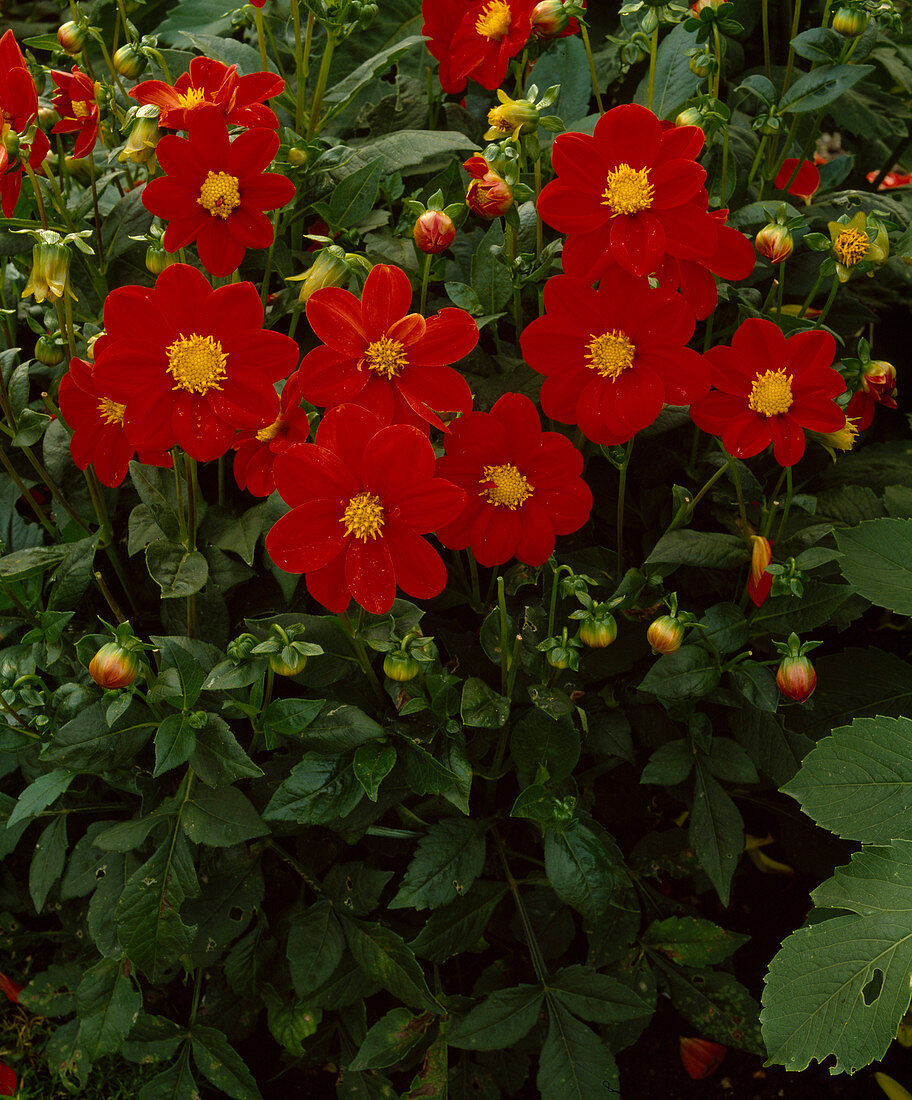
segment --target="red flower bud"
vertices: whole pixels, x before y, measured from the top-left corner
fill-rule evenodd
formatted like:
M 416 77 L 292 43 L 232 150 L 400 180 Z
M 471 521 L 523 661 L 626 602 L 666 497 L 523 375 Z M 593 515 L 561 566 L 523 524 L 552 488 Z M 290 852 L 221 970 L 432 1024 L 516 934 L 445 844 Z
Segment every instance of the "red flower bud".
M 794 249 L 794 241 L 791 233 L 787 227 L 771 222 L 761 229 L 756 236 L 755 245 L 758 252 L 775 264 L 781 263 L 791 255 Z
M 772 543 L 766 538 L 756 535 L 751 535 L 752 547 L 751 572 L 748 582 L 748 593 L 753 603 L 758 607 L 762 605 L 770 593 L 773 577 L 765 570 L 772 560 Z
M 896 368 L 887 361 L 870 361 L 862 364 L 861 389 L 866 393 L 871 395 L 875 400 L 892 408 L 896 408 L 896 402 L 892 398 L 896 391 Z
M 678 650 L 682 644 L 684 633 L 684 625 L 676 617 L 669 615 L 664 615 L 655 619 L 650 625 L 647 631 L 647 639 L 655 654 L 670 654 Z
M 696 1080 L 707 1077 L 719 1066 L 727 1050 L 723 1045 L 707 1040 L 694 1037 L 680 1037 L 680 1054 L 685 1070 L 691 1078 Z
M 426 210 L 416 221 L 413 231 L 413 236 L 416 244 L 420 251 L 429 254 L 439 254 L 449 247 L 453 242 L 456 236 L 456 228 L 451 218 L 443 212 L 434 210 Z
M 783 695 L 799 703 L 804 703 L 813 693 L 816 687 L 817 679 L 816 673 L 810 661 L 806 656 L 786 656 L 780 664 L 777 671 L 776 680 L 779 689 Z
M 0 973 L 0 992 L 4 993 L 11 1002 L 15 1003 L 19 1003 L 19 994 L 23 987 L 1 972 Z
M 116 642 L 109 642 L 102 646 L 89 663 L 89 672 L 94 682 L 106 690 L 127 687 L 135 681 L 139 667 L 139 659 L 138 654 L 122 647 Z
M 83 50 L 86 38 L 85 31 L 78 26 L 74 21 L 68 21 L 59 27 L 57 33 L 58 41 L 63 49 L 69 54 L 75 56 Z
M 531 14 L 532 31 L 537 38 L 550 38 L 560 35 L 566 28 L 569 22 L 569 16 L 561 0 L 542 0 L 535 7 Z
M 473 177 L 466 195 L 466 203 L 473 212 L 488 220 L 504 215 L 513 205 L 514 200 L 511 188 L 502 177 L 491 169 L 487 161 L 480 154 L 476 154 L 464 162 L 463 167 Z

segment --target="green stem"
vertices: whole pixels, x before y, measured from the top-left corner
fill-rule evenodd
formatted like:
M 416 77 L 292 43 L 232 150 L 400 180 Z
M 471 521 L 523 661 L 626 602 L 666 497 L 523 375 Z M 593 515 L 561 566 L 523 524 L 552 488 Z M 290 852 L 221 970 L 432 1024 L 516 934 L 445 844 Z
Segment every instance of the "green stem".
M 599 114 L 603 115 L 605 111 L 599 87 L 599 83 L 595 67 L 593 55 L 586 25 L 584 22 L 580 22 L 580 31 L 584 46 L 586 51 L 591 80 Z
M 66 500 L 61 490 L 35 455 L 30 446 L 22 445 L 20 447 L 32 467 L 51 493 L 54 498 L 73 520 L 88 533 L 90 528 L 73 509 Z
M 305 81 L 303 60 L 304 56 L 299 5 L 299 0 L 289 0 L 294 31 L 295 47 L 295 70 L 296 74 L 295 97 L 295 132 L 300 135 L 303 122 L 304 106 L 304 89 Z M 311 12 L 308 17 L 308 29 L 312 29 L 313 13 Z
M 498 577 L 497 586 L 500 629 L 501 671 L 501 694 L 506 695 L 510 661 L 508 648 L 510 631 L 510 625 L 506 607 L 505 586 L 503 577 Z
M 192 552 L 196 550 L 197 516 L 196 491 L 196 461 L 185 453 L 184 458 L 184 466 L 188 497 L 187 516 L 187 549 Z M 197 628 L 197 617 L 196 594 L 192 593 L 186 597 L 187 601 L 187 635 L 192 638 L 196 636 Z
M 723 463 L 706 482 L 689 503 L 682 506 L 671 522 L 666 532 L 667 533 L 682 525 L 692 513 L 700 501 L 712 487 L 723 475 L 728 467 Z
M 261 286 L 260 297 L 262 306 L 265 311 L 269 285 L 272 269 L 276 240 L 279 234 L 279 227 L 281 219 L 281 210 L 276 210 L 273 215 L 272 219 L 273 225 L 273 238 L 268 249 L 265 264 L 264 274 Z
M 768 80 L 771 80 L 771 55 L 769 33 L 769 9 L 768 11 L 769 0 L 761 0 L 762 26 L 763 39 L 764 67 L 765 74 Z
M 427 300 L 428 283 L 430 274 L 432 259 L 432 254 L 425 254 L 422 272 L 419 313 L 424 316 Z
M 721 36 L 718 27 L 718 23 L 714 20 L 712 25 L 716 62 L 713 85 L 713 97 L 718 101 L 720 89 L 722 66 L 722 45 Z M 728 130 L 726 126 L 726 135 Z
M 793 496 L 793 476 L 792 467 L 790 466 L 785 468 L 786 478 L 786 501 L 782 513 L 775 541 L 778 543 L 782 540 L 788 518 Z
M 307 138 L 309 142 L 319 131 L 319 118 L 336 42 L 335 36 L 331 31 L 327 31 L 327 39 L 322 58 L 309 116 L 307 130 Z
M 349 640 L 361 666 L 381 707 L 386 710 L 388 702 L 380 682 L 372 666 L 368 655 L 362 642 L 357 638 L 355 629 L 352 625 L 345 611 L 337 616 L 337 620 Z
M 732 480 L 735 486 L 738 501 L 741 533 L 742 537 L 750 549 L 751 544 L 747 514 L 742 485 L 736 461 L 732 456 L 727 456 L 728 459 L 727 464 L 730 471 Z
M 548 971 L 532 925 L 520 895 L 518 884 L 511 872 L 506 856 L 505 846 L 496 828 L 492 832 L 507 883 L 515 902 L 520 918 L 529 949 L 531 961 L 537 978 L 544 985 L 548 979 Z
M 815 329 L 819 329 L 825 320 L 833 304 L 840 285 L 838 275 L 834 274 L 830 290 L 824 306 L 813 327 Z
M 43 228 L 48 229 L 48 222 L 43 199 L 37 179 L 34 171 L 26 160 L 22 160 L 22 165 L 30 181 L 35 197 L 39 215 Z
M 269 71 L 268 59 L 266 49 L 266 40 L 263 14 L 261 8 L 254 8 L 254 16 L 260 60 L 261 67 L 263 71 Z
M 539 156 L 534 163 L 533 167 L 534 175 L 536 214 L 536 261 L 539 261 L 543 250 L 543 223 L 538 211 L 538 202 L 542 188 L 542 176 L 541 157 Z
M 32 510 L 38 520 L 48 533 L 55 542 L 59 536 L 54 526 L 43 511 L 12 465 L 5 451 L 0 447 L 0 462 L 13 481 L 20 493 Z
M 654 94 L 654 87 L 658 42 L 658 21 L 652 32 L 650 40 L 650 56 L 647 89 L 647 108 L 651 111 Z M 718 89 L 715 96 L 718 97 Z
M 633 448 L 635 436 L 627 442 L 623 465 L 620 470 L 617 509 L 617 575 L 618 581 L 623 576 L 624 540 L 623 536 L 627 473 Z
M 817 277 L 800 310 L 798 316 L 799 319 L 803 317 L 810 306 L 820 287 L 823 277 L 820 271 L 818 271 Z
M 800 21 L 801 7 L 801 0 L 794 0 L 793 16 L 790 34 L 790 41 L 787 62 L 782 91 L 783 97 L 789 86 L 793 69 L 795 55 L 792 42 L 797 35 Z
M 96 178 L 96 173 L 94 157 L 94 152 L 90 152 L 87 158 L 89 162 L 91 188 L 93 204 L 94 220 L 98 250 L 98 265 L 100 269 L 104 269 L 104 253 L 101 229 L 101 223 L 99 211 Z
M 777 294 L 777 321 L 781 326 L 783 313 L 783 298 L 784 290 L 786 261 L 783 261 L 779 264 Z
M 555 565 L 552 568 L 552 581 L 549 605 L 549 616 L 546 637 L 551 638 L 554 633 L 554 625 L 559 587 L 559 580 L 561 568 Z
M 770 506 L 764 518 L 760 534 L 764 537 L 768 537 L 771 529 L 774 516 L 779 505 L 778 495 L 789 468 L 783 468 L 769 498 Z
M 467 556 L 471 581 L 471 589 L 473 605 L 479 609 L 484 609 L 481 600 L 479 577 L 477 565 L 474 555 L 470 549 L 467 549 Z

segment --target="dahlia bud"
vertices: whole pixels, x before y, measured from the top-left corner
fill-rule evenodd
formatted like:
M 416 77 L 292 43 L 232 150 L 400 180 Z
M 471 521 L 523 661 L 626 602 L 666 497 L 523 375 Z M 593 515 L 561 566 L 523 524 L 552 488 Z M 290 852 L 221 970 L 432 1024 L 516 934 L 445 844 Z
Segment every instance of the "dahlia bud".
M 39 106 L 38 113 L 38 119 L 39 127 L 44 130 L 49 130 L 60 121 L 60 116 L 57 111 L 51 107 L 45 106 Z
M 896 392 L 896 368 L 887 361 L 872 360 L 862 364 L 861 387 L 864 391 L 883 403 L 885 397 L 892 397 Z M 895 407 L 894 401 L 890 407 Z
M 694 1037 L 680 1037 L 680 1056 L 686 1072 L 694 1080 L 705 1078 L 711 1074 L 723 1060 L 726 1050 L 723 1045 L 707 1040 Z
M 137 164 L 145 164 L 153 157 L 160 135 L 157 124 L 157 117 L 138 115 L 131 130 L 126 143 L 118 157 L 119 161 L 129 160 Z
M 832 29 L 847 37 L 856 37 L 862 34 L 868 25 L 869 17 L 865 11 L 845 6 L 837 9 L 833 18 Z
M 748 593 L 755 606 L 759 607 L 764 603 L 770 592 L 773 578 L 766 570 L 772 559 L 772 544 L 769 539 L 758 535 L 751 535 L 752 548 L 751 563 L 751 572 L 748 581 Z
M 802 655 L 785 657 L 780 664 L 776 676 L 776 681 L 781 693 L 790 699 L 799 703 L 804 703 L 814 692 L 817 680 L 816 673 L 809 659 Z
M 268 663 L 271 670 L 276 674 L 290 677 L 297 675 L 304 670 L 307 663 L 307 655 L 300 653 L 295 646 L 291 644 L 282 648 L 280 652 L 269 654 Z
M 176 253 L 168 253 L 159 244 L 150 244 L 147 248 L 145 256 L 145 264 L 147 269 L 152 275 L 157 276 L 163 272 L 170 265 L 178 261 L 179 257 Z
M 693 126 L 702 128 L 703 122 L 703 118 L 700 110 L 696 107 L 691 107 L 685 109 L 676 116 L 675 123 L 675 127 Z
M 451 218 L 442 211 L 432 210 L 427 210 L 417 219 L 413 229 L 413 236 L 418 249 L 425 253 L 435 255 L 444 251 L 454 242 L 456 235 L 456 228 Z
M 714 66 L 714 59 L 709 53 L 703 52 L 697 52 L 691 55 L 688 65 L 691 72 L 701 78 L 708 76 L 713 72 Z
M 66 353 L 66 348 L 58 334 L 52 335 L 48 333 L 37 338 L 35 349 L 35 359 L 47 366 L 56 366 L 64 360 Z
M 70 250 L 65 244 L 40 242 L 34 245 L 32 252 L 33 261 L 31 273 L 21 296 L 26 297 L 33 294 L 37 302 L 47 301 L 54 302 L 63 298 L 66 293 L 75 298 L 68 284 L 68 275 L 70 263 Z
M 18 160 L 21 142 L 18 133 L 14 130 L 10 128 L 2 135 L 2 146 L 7 156 L 9 163 L 14 163 Z
M 502 139 L 508 134 L 515 140 L 522 134 L 532 133 L 537 129 L 540 119 L 539 111 L 529 99 L 513 100 L 498 88 L 497 95 L 500 102 L 488 112 L 487 120 L 489 128 L 484 136 L 486 141 L 494 141 Z
M 300 276 L 289 277 L 286 281 L 301 282 L 298 301 L 304 305 L 316 291 L 328 287 L 338 287 L 347 281 L 351 273 L 344 250 L 339 245 L 330 245 L 317 252 L 312 266 Z
M 872 220 L 868 222 L 869 237 L 871 229 L 875 231 L 866 257 L 878 267 L 888 260 L 890 248 L 889 237 L 886 228 L 878 222 Z
M 117 642 L 108 642 L 99 649 L 89 664 L 89 674 L 96 684 L 107 690 L 127 687 L 135 681 L 139 668 L 139 655 L 134 651 L 124 648 Z
M 791 233 L 787 226 L 776 223 L 769 223 L 758 232 L 755 238 L 755 245 L 758 252 L 775 264 L 779 264 L 785 261 L 792 253 L 794 249 L 794 241 Z
M 86 185 L 90 184 L 91 176 L 91 170 L 86 158 L 78 158 L 67 156 L 64 159 L 65 169 L 68 175 L 80 182 Z
M 655 619 L 650 625 L 647 631 L 647 639 L 654 653 L 667 655 L 673 653 L 679 649 L 683 640 L 685 625 L 678 617 L 671 615 L 662 615 Z
M 492 170 L 484 158 L 477 154 L 465 161 L 463 167 L 473 178 L 469 185 L 465 201 L 471 211 L 488 220 L 503 216 L 513 206 L 514 198 L 511 188 L 501 176 Z
M 308 161 L 307 151 L 293 147 L 289 149 L 286 160 L 290 166 L 297 167 L 303 167 Z
M 415 678 L 419 670 L 419 662 L 408 653 L 397 649 L 386 654 L 383 664 L 383 670 L 385 675 L 392 680 L 399 682 L 408 682 Z
M 118 74 L 128 79 L 137 79 L 147 66 L 147 59 L 133 44 L 127 43 L 116 50 L 112 59 L 113 66 Z
M 565 30 L 569 22 L 569 16 L 561 0 L 541 0 L 532 11 L 531 16 L 532 32 L 538 38 L 549 38 L 558 36 Z
M 589 618 L 581 623 L 579 634 L 580 641 L 586 646 L 592 648 L 605 648 L 614 642 L 617 636 L 617 624 L 613 615 L 607 613 L 601 616 Z
M 86 39 L 86 30 L 73 21 L 68 21 L 58 28 L 57 35 L 58 41 L 63 50 L 74 57 L 83 51 Z

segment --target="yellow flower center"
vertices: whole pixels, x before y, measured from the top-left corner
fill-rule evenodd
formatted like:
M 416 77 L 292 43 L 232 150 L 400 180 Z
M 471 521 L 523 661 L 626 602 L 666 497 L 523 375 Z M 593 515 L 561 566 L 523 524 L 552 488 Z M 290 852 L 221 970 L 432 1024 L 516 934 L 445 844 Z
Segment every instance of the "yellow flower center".
M 784 368 L 775 371 L 769 370 L 757 377 L 753 383 L 748 403 L 750 409 L 767 417 L 767 418 L 786 413 L 793 403 L 792 384 L 791 376 L 785 373 Z
M 523 504 L 534 492 L 525 476 L 512 463 L 483 467 L 483 476 L 478 483 L 484 487 L 479 495 L 487 499 L 489 503 L 515 510 Z
M 192 86 L 182 93 L 179 93 L 177 97 L 179 106 L 186 109 L 193 109 L 201 105 L 205 98 L 205 89 Z
M 256 439 L 261 442 L 270 442 L 278 436 L 283 426 L 283 421 L 281 415 L 271 424 L 257 431 L 256 435 Z
M 839 233 L 835 240 L 833 247 L 839 262 L 847 267 L 851 267 L 865 258 L 870 245 L 870 241 L 868 235 L 862 231 L 853 228 Z
M 84 100 L 72 100 L 71 104 L 74 118 L 81 118 L 89 116 L 92 104 L 88 101 Z
M 221 344 L 211 336 L 204 337 L 193 333 L 187 337 L 182 336 L 167 348 L 168 365 L 166 369 L 174 379 L 173 389 L 183 389 L 189 392 L 202 395 L 213 389 L 221 389 L 227 374 L 226 368 L 227 354 L 223 352 Z
M 506 133 L 510 133 L 515 126 L 504 117 L 503 106 L 496 106 L 489 111 L 487 117 L 489 126 L 496 129 L 501 132 Z
M 121 425 L 123 421 L 125 409 L 125 405 L 117 403 L 107 398 L 102 398 L 99 402 L 97 408 L 99 413 L 106 424 L 112 424 Z
M 511 27 L 511 11 L 509 3 L 504 0 L 493 0 L 486 4 L 482 13 L 476 21 L 475 29 L 478 34 L 491 40 L 499 41 L 508 35 Z
M 362 541 L 377 538 L 385 522 L 385 512 L 380 498 L 368 492 L 364 491 L 351 498 L 341 520 L 344 525 L 346 535 L 353 535 Z
M 600 376 L 614 380 L 623 372 L 633 365 L 636 349 L 624 332 L 614 329 L 609 332 L 594 337 L 590 342 L 587 357 L 590 368 L 598 372 Z
M 223 172 L 215 173 L 210 170 L 205 181 L 203 182 L 197 202 L 214 215 L 226 220 L 241 201 L 238 185 L 238 178 Z
M 635 169 L 625 163 L 607 174 L 607 188 L 603 193 L 602 204 L 612 207 L 612 216 L 619 214 L 632 215 L 651 207 L 655 191 L 649 180 L 648 169 Z
M 384 336 L 368 346 L 365 359 L 361 360 L 362 365 L 366 360 L 367 367 L 376 373 L 388 379 L 398 376 L 408 364 L 408 356 L 401 343 Z

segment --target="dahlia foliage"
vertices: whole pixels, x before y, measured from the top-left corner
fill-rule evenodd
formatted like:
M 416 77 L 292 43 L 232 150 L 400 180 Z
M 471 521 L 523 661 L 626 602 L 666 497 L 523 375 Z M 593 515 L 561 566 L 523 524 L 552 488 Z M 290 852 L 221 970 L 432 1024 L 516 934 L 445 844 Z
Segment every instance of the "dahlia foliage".
M 637 0 L 617 11 L 581 0 L 252 0 L 246 5 L 111 3 L 16 5 L 0 45 L 0 881 L 4 1022 L 0 1095 L 299 1096 L 609 1100 L 622 1094 L 679 1096 L 720 1067 L 744 1096 L 816 1061 L 854 1072 L 908 1039 L 910 668 L 912 489 L 900 362 L 912 275 L 912 89 L 903 17 L 890 3 L 661 5 Z M 764 980 L 757 960 L 779 942 Z

